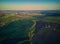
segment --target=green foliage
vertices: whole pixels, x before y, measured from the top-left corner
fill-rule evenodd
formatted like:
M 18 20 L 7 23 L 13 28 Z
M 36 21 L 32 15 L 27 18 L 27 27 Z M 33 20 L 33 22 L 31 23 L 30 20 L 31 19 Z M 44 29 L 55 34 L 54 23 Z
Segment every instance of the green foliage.
M 0 16 L 0 26 L 2 26 L 9 23 L 13 21 L 20 20 L 20 17 L 16 16 L 18 15 L 12 14 L 5 14 L 2 16 Z
M 56 23 L 60 23 L 60 16 L 56 17 L 46 17 L 42 19 L 42 21 L 51 22 Z

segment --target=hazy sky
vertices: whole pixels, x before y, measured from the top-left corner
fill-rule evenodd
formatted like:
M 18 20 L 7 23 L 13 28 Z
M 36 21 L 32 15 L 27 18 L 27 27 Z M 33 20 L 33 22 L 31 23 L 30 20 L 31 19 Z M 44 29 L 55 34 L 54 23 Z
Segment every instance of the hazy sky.
M 58 0 L 0 0 L 0 10 L 7 10 L 5 9 L 12 10 L 44 10 L 48 9 L 46 10 L 51 9 L 49 10 L 54 9 L 59 9 L 60 8 L 59 3 L 60 5 L 60 1 Z

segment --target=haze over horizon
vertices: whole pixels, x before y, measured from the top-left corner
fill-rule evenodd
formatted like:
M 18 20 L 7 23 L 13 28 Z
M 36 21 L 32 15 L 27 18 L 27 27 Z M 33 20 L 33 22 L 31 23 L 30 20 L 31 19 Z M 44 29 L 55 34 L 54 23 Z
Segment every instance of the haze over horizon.
M 59 6 L 60 2 L 59 4 L 60 1 L 58 0 L 0 0 L 0 10 L 59 10 L 60 8 L 60 4 Z

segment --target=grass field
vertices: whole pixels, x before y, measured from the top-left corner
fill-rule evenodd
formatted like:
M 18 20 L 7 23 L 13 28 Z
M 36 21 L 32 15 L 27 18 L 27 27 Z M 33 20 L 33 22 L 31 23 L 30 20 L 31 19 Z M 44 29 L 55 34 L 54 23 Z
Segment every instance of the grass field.
M 57 23 L 60 24 L 60 16 L 55 17 L 57 16 L 53 17 L 55 16 L 51 17 L 53 16 L 49 17 L 46 17 L 42 19 L 42 21 L 49 22 Z
M 30 16 L 30 17 L 26 17 L 24 16 L 24 17 L 20 17 L 20 16 L 11 13 L 11 14 L 4 14 L 4 15 L 0 16 L 0 29 L 1 31 L 0 31 L 0 35 L 1 37 L 0 37 L 0 42 L 8 39 L 7 37 L 9 37 L 9 39 L 12 38 L 13 40 L 16 39 L 16 38 L 19 39 L 20 38 L 21 40 L 19 40 L 19 42 L 17 42 L 18 44 L 22 44 L 22 43 L 29 42 L 31 43 L 32 42 L 32 37 L 34 36 L 35 25 L 36 26 L 36 21 L 43 21 L 43 22 L 53 22 L 53 23 L 60 23 L 60 16 L 48 16 L 48 17 L 44 17 L 40 15 L 39 16 Z M 24 37 L 26 37 L 25 39 Z M 2 36 L 4 36 L 2 37 Z M 22 39 L 21 38 L 22 37 Z M 22 40 L 23 39 L 23 41 Z M 10 42 L 8 41 L 8 42 Z M 3 33 L 3 34 L 2 33 Z M 29 38 L 28 37 L 29 37 Z M 24 39 L 23 38 L 24 38 Z M 26 40 L 27 39 L 27 40 Z M 7 42 L 7 41 L 6 41 Z

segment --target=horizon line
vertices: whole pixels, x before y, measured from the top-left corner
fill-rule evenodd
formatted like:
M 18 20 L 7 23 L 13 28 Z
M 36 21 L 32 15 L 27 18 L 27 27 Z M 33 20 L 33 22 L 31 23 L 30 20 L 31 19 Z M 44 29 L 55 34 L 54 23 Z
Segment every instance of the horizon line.
M 60 10 L 60 9 L 41 9 L 41 10 L 54 10 Z M 4 9 L 5 10 L 11 10 L 9 9 Z M 39 8 L 35 10 L 40 10 Z M 1 10 L 0 9 L 0 11 L 1 11 Z M 3 9 L 2 9 L 2 10 L 3 10 Z

